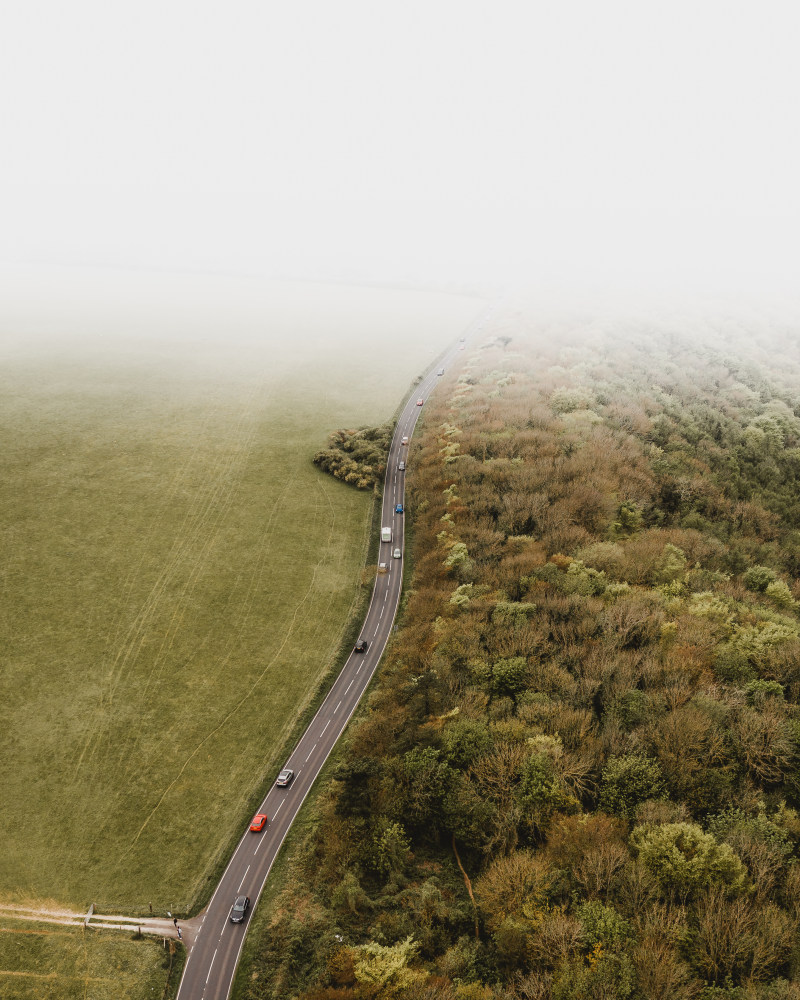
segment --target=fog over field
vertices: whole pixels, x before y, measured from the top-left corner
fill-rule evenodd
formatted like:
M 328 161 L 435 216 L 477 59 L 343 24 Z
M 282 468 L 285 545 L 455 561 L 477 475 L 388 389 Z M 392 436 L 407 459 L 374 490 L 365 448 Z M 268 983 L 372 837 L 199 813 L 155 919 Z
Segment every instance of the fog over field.
M 734 291 L 754 297 L 791 285 L 798 268 L 800 150 L 794 121 L 798 91 L 797 6 L 784 3 L 675 2 L 667 8 L 621 0 L 600 4 L 577 0 L 555 5 L 415 0 L 391 11 L 363 0 L 299 5 L 240 1 L 230 5 L 147 0 L 128 11 L 94 0 L 64 6 L 41 0 L 8 10 L 0 43 L 2 158 L 0 165 L 0 259 L 11 261 L 236 271 L 305 277 L 536 285 L 572 293 L 583 287 Z

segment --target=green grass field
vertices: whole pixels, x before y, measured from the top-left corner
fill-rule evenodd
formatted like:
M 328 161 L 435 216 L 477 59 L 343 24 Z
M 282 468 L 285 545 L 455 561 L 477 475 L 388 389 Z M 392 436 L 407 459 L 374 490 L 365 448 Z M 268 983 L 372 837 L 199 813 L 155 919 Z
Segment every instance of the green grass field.
M 113 997 L 135 1000 L 161 1000 L 169 972 L 170 955 L 160 939 L 134 939 L 134 934 L 19 921 L 0 927 L 0 1000 L 103 1000 Z M 180 971 L 178 952 L 171 957 L 174 964 L 170 977 L 170 987 L 176 987 Z
M 413 379 L 479 311 L 477 299 L 424 293 L 223 279 L 148 279 L 141 276 L 93 298 L 91 284 L 59 290 L 28 310 L 18 302 L 0 303 L 0 503 L 2 534 L 0 769 L 4 794 L 0 803 L 0 899 L 22 901 L 53 900 L 81 908 L 93 901 L 100 912 L 190 911 L 204 898 L 214 873 L 246 819 L 254 795 L 281 765 L 280 749 L 327 671 L 355 600 L 366 551 L 370 498 L 319 473 L 310 458 L 333 428 L 386 421 Z

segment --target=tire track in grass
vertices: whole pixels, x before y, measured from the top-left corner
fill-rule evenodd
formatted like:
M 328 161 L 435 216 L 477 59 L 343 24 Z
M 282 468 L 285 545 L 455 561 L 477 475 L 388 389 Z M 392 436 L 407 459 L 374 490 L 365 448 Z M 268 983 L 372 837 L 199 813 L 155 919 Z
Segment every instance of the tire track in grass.
M 138 842 L 142 834 L 172 789 L 180 779 L 191 762 L 205 745 L 220 731 L 249 699 L 258 686 L 279 658 L 288 642 L 296 626 L 298 616 L 315 588 L 317 574 L 321 563 L 316 563 L 312 575 L 312 579 L 304 595 L 295 608 L 289 628 L 279 648 L 246 692 L 218 725 L 205 736 L 186 759 L 178 772 L 163 791 L 157 802 L 139 828 L 130 844 L 118 858 L 113 870 L 117 871 L 122 862 Z M 333 534 L 335 519 L 334 515 L 328 538 L 328 545 Z
M 277 747 L 283 746 L 297 719 L 316 693 L 316 683 L 312 682 L 308 689 L 302 702 L 298 703 L 296 711 L 293 717 L 288 717 L 272 742 Z M 315 483 L 317 490 L 321 492 L 327 504 L 330 517 L 330 526 L 326 546 L 328 548 L 335 532 L 336 522 L 336 513 L 323 479 L 318 478 Z M 320 677 L 326 673 L 337 650 L 346 625 L 343 625 L 339 635 L 335 639 L 329 655 L 327 665 L 321 670 Z M 328 612 L 335 596 L 330 588 L 327 594 L 327 599 L 318 616 L 323 618 Z M 320 561 L 320 565 L 328 565 L 333 557 L 332 553 L 328 553 L 325 559 Z M 353 604 L 358 599 L 356 593 Z M 349 613 L 345 622 L 349 622 Z
M 213 474 L 208 473 L 203 485 L 199 501 L 188 510 L 158 577 L 129 629 L 123 645 L 119 648 L 112 667 L 112 674 L 107 693 L 103 695 L 97 713 L 106 712 L 112 706 L 114 696 L 129 663 L 137 658 L 147 637 L 146 630 L 150 625 L 168 586 L 172 582 L 184 560 L 187 552 L 206 525 L 209 517 L 229 481 L 233 468 L 242 461 L 238 456 L 227 451 L 218 458 L 213 468 Z M 111 719 L 105 718 L 105 725 L 101 719 L 89 736 L 76 766 L 76 776 L 82 765 L 93 739 L 96 747 L 90 755 L 90 760 L 103 741 L 102 736 L 111 727 Z M 190 462 L 185 463 L 186 474 L 182 479 L 187 480 L 190 474 Z M 236 426 L 241 426 L 245 407 Z M 174 486 L 173 496 L 180 484 L 179 480 Z
M 295 481 L 293 477 L 285 481 L 276 503 L 272 505 L 263 534 L 268 537 L 272 528 L 272 524 L 277 516 L 278 510 L 282 508 L 288 494 L 292 492 Z M 140 703 L 146 703 L 151 686 L 151 681 L 156 683 L 161 674 L 163 664 L 158 667 L 158 675 L 153 679 L 153 670 L 140 699 Z M 259 559 L 258 583 L 262 579 L 267 560 L 267 553 L 268 545 L 263 545 Z M 249 607 L 253 602 L 256 588 L 253 582 L 253 575 L 251 574 L 247 595 Z M 161 744 L 168 742 L 168 738 L 174 730 L 174 726 L 160 731 L 161 737 Z M 143 735 L 143 723 L 140 722 L 139 728 L 134 744 L 140 745 Z M 228 653 L 220 662 L 221 667 L 225 666 L 229 661 L 234 649 L 230 649 Z M 127 770 L 130 771 L 132 764 L 129 756 Z M 228 646 L 233 646 L 232 639 Z
M 151 591 L 153 602 L 149 617 L 154 616 L 156 609 L 156 596 L 160 597 L 185 563 L 198 538 L 205 539 L 195 558 L 171 619 L 172 636 L 168 630 L 162 642 L 162 647 L 155 660 L 149 676 L 163 668 L 163 654 L 168 637 L 174 640 L 174 632 L 179 626 L 183 616 L 179 617 L 180 604 L 185 602 L 216 544 L 220 528 L 233 503 L 235 488 L 240 479 L 233 474 L 246 460 L 252 449 L 255 432 L 254 426 L 243 440 L 239 441 L 236 450 L 228 452 L 224 461 L 217 463 L 216 484 L 207 491 L 201 508 L 194 514 L 181 542 L 173 548 L 169 563 L 162 572 L 158 593 Z M 142 725 L 140 720 L 139 738 L 133 741 L 129 739 L 115 741 L 117 769 L 127 775 L 137 762 L 133 748 L 141 742 Z M 95 813 L 93 825 L 96 836 L 106 828 L 118 801 L 123 794 L 121 784 L 116 782 L 117 793 L 105 799 L 103 806 L 104 819 L 99 822 Z M 134 651 L 137 655 L 146 636 L 143 631 Z M 123 666 L 131 659 L 131 647 L 129 647 Z M 241 428 L 246 414 L 240 416 L 237 428 Z M 105 742 L 100 734 L 97 741 L 98 746 Z M 104 758 L 103 767 L 107 769 L 110 763 Z M 122 680 L 121 675 L 116 682 L 117 690 Z M 105 730 L 113 723 L 107 719 Z M 150 622 L 143 619 L 143 627 Z
M 270 740 L 273 753 L 283 745 L 298 717 L 315 694 L 319 678 L 325 674 L 338 646 L 338 640 L 329 654 L 327 664 L 311 679 L 301 701 L 295 702 L 294 712 L 286 714 L 283 725 Z M 315 491 L 323 497 L 328 509 L 328 533 L 325 545 L 325 554 L 316 565 L 312 575 L 311 589 L 316 588 L 316 571 L 321 568 L 326 568 L 331 564 L 332 556 L 330 545 L 336 529 L 336 512 L 321 478 L 314 481 Z M 250 781 L 255 780 L 255 776 L 251 768 L 245 767 L 245 780 L 240 783 L 239 803 L 243 807 L 252 792 L 252 785 Z M 315 618 L 325 618 L 335 597 L 331 588 L 327 588 L 324 592 L 327 598 L 324 604 L 315 603 Z M 313 508 L 314 527 L 318 521 L 322 505 L 316 503 Z M 240 760 L 246 760 L 248 748 L 243 745 L 238 755 Z M 259 584 L 261 576 L 259 572 Z
M 124 582 L 121 588 L 123 600 L 113 631 L 113 635 L 109 634 L 107 641 L 107 650 L 117 649 L 116 660 L 136 621 L 128 624 L 124 639 L 123 634 L 125 616 L 124 609 L 130 602 L 135 580 L 140 576 L 147 555 L 154 548 L 153 541 L 156 534 L 156 526 L 160 526 L 166 514 L 183 484 L 188 480 L 191 469 L 195 465 L 201 442 L 208 438 L 208 431 L 212 412 L 207 406 L 203 412 L 203 420 L 198 432 L 192 436 L 193 446 L 189 454 L 184 456 L 182 465 L 174 471 L 168 488 L 163 495 L 156 516 L 150 519 L 149 529 L 143 542 L 139 547 L 139 559 L 137 564 L 130 565 Z M 136 619 L 142 613 L 140 607 Z
M 198 559 L 198 563 L 210 550 L 214 541 L 209 536 L 215 523 L 217 528 L 230 507 L 232 490 L 238 479 L 233 472 L 242 465 L 251 450 L 256 428 L 252 428 L 243 443 L 240 439 L 239 448 L 221 453 L 214 466 L 215 474 L 203 492 L 202 500 L 183 520 L 183 537 L 175 542 L 155 588 L 151 589 L 147 603 L 139 617 L 139 637 L 134 636 L 128 645 L 119 668 L 120 674 L 116 682 L 118 688 L 125 667 L 136 660 L 145 637 L 144 628 L 149 627 L 163 593 L 171 585 L 192 546 L 201 537 L 206 539 Z M 129 773 L 137 759 L 129 739 L 116 738 L 111 742 L 108 737 L 115 722 L 106 705 L 106 716 L 94 730 L 94 748 L 86 760 L 96 761 L 103 771 L 114 770 Z M 115 794 L 104 797 L 94 808 L 91 815 L 92 826 L 91 839 L 96 842 L 114 817 L 114 810 L 123 794 L 122 788 L 115 782 Z M 98 786 L 107 782 L 101 773 L 90 772 L 82 784 L 96 780 Z M 253 407 L 244 405 L 237 425 L 240 435 L 244 420 Z M 113 759 L 109 760 L 105 754 L 100 758 L 95 757 L 102 747 L 112 752 Z M 71 788 L 67 793 L 67 800 L 72 799 Z
M 216 463 L 216 474 L 210 478 L 211 486 L 206 490 L 196 515 L 190 515 L 191 522 L 171 550 L 171 556 L 161 577 L 162 584 L 158 593 L 151 593 L 152 601 L 149 610 L 149 617 L 153 616 L 157 610 L 164 590 L 183 565 L 189 552 L 202 532 L 207 537 L 197 561 L 209 547 L 209 538 L 205 533 L 209 521 L 214 517 L 223 497 L 229 498 L 233 489 L 232 474 L 246 456 L 241 454 L 241 443 L 237 443 L 237 450 L 231 449 Z M 109 695 L 109 705 L 122 679 L 122 668 L 118 673 Z M 237 424 L 237 432 L 241 427 L 244 417 L 242 413 Z M 251 444 L 254 431 L 249 437 Z M 144 640 L 143 626 L 140 631 Z
M 141 629 L 143 621 L 152 602 L 154 591 L 163 587 L 163 575 L 167 564 L 163 565 L 143 604 L 139 609 L 133 621 L 128 626 L 123 640 L 121 636 L 124 610 L 120 611 L 115 639 L 107 644 L 107 648 L 117 648 L 111 667 L 112 676 L 122 656 L 127 654 L 131 644 Z M 169 488 L 160 506 L 160 518 L 163 519 L 178 493 L 185 488 L 184 484 L 189 480 L 200 448 L 200 437 L 196 436 L 193 450 L 173 477 Z M 147 556 L 153 547 L 153 540 L 156 535 L 156 526 L 160 521 L 151 521 L 151 527 L 145 544 L 140 547 L 140 558 L 137 566 L 129 570 L 125 583 L 126 593 L 130 599 L 135 579 L 140 576 Z M 89 732 L 76 766 L 76 774 L 81 766 L 97 731 L 96 728 Z M 203 441 L 206 437 L 211 415 L 207 412 L 203 428 Z M 191 511 L 187 511 L 180 529 L 185 527 L 191 516 Z M 97 712 L 102 712 L 104 707 L 104 695 L 102 692 Z M 181 534 L 177 534 L 173 543 L 173 548 Z
M 199 536 L 202 527 L 205 540 L 193 563 L 183 586 L 180 598 L 175 601 L 172 616 L 166 629 L 139 701 L 144 703 L 152 683 L 160 679 L 165 663 L 166 654 L 170 652 L 186 611 L 186 605 L 203 573 L 210 553 L 216 547 L 221 525 L 225 521 L 234 501 L 240 478 L 232 479 L 233 466 L 230 466 L 226 476 L 228 483 L 227 492 L 219 497 L 219 501 L 214 508 L 209 506 L 203 523 L 195 527 L 195 537 Z M 252 450 L 255 433 L 253 428 L 245 445 L 240 445 L 236 469 L 245 464 Z

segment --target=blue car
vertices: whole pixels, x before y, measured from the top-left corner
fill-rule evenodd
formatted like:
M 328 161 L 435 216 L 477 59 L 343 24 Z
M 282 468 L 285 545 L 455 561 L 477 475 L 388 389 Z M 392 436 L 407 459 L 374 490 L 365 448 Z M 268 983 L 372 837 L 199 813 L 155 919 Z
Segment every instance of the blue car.
M 399 503 L 395 505 L 395 513 L 403 514 L 404 510 L 403 504 Z

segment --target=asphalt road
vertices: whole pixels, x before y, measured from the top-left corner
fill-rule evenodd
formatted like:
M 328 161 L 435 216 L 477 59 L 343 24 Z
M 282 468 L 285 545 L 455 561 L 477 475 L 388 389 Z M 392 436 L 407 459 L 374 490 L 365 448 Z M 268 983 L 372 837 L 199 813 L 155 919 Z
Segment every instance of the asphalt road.
M 245 831 L 206 909 L 197 917 L 181 923 L 188 956 L 178 993 L 178 1000 L 226 1000 L 229 994 L 251 917 L 274 860 L 313 783 L 355 709 L 378 664 L 390 634 L 401 594 L 403 558 L 393 558 L 394 548 L 404 549 L 404 514 L 395 512 L 395 505 L 404 502 L 405 473 L 397 468 L 409 449 L 401 443 L 404 436 L 410 437 L 422 408 L 416 405 L 417 398 L 425 399 L 438 382 L 437 371 L 452 362 L 464 344 L 459 341 L 422 380 L 400 415 L 389 453 L 383 500 L 381 526 L 392 527 L 392 543 L 380 543 L 379 563 L 386 563 L 386 571 L 378 573 L 361 636 L 370 644 L 365 654 L 352 653 L 298 744 L 284 765 L 296 773 L 288 788 L 272 787 L 258 811 L 268 815 L 268 823 L 261 833 Z M 248 895 L 252 903 L 243 923 L 231 923 L 230 910 L 237 895 Z M 480 317 L 470 330 L 478 330 L 486 317 Z

